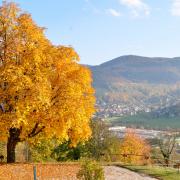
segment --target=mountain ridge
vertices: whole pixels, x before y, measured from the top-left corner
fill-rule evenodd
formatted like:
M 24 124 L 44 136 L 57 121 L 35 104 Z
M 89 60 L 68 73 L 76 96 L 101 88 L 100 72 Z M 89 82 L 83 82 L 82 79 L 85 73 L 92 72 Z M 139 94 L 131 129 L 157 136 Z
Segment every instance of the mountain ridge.
M 180 103 L 180 57 L 169 58 L 157 57 L 147 57 L 131 55 L 125 55 L 127 56 L 122 56 L 96 66 L 87 66 L 91 69 L 93 77 L 93 85 L 96 91 L 97 103 L 102 112 L 101 114 L 109 112 L 109 116 L 117 115 L 121 115 L 131 113 L 131 114 L 136 113 L 136 108 L 139 111 L 148 111 L 155 107 L 155 109 L 170 106 L 175 103 Z M 121 110 L 123 106 L 124 110 Z
M 156 58 L 145 57 L 141 56 L 128 55 L 126 56 L 122 56 L 96 66 L 89 66 L 93 73 L 93 75 L 95 74 L 97 80 L 98 75 L 99 72 L 105 74 L 107 73 L 109 74 L 108 75 L 113 77 L 125 79 L 129 81 L 136 82 L 148 81 L 149 83 L 166 83 L 170 84 L 175 82 L 180 81 L 180 57 L 168 58 L 164 58 L 160 57 Z M 164 80 L 162 82 L 159 78 L 163 73 L 162 79 Z M 159 81 L 155 81 L 158 77 Z M 112 73 L 108 73 L 109 72 L 107 71 L 111 72 Z M 149 77 L 146 76 L 148 75 Z
M 94 67 L 103 65 L 109 63 L 113 61 L 118 60 L 122 58 L 131 58 L 135 57 L 140 58 L 145 58 L 151 60 L 161 61 L 170 60 L 180 60 L 180 56 L 174 57 L 153 57 L 143 56 L 130 54 L 128 55 L 123 55 L 112 59 L 97 65 L 88 65 L 86 66 Z

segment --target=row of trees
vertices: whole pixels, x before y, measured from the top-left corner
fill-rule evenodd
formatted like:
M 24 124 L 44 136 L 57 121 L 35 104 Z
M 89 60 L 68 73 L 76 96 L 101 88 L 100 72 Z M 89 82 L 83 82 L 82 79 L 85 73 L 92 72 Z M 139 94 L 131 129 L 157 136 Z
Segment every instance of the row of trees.
M 68 141 L 61 143 L 54 137 L 54 138 L 48 140 L 44 137 L 37 144 L 31 143 L 20 143 L 17 147 L 17 160 L 21 162 L 27 161 L 28 162 L 37 162 L 60 161 L 71 161 L 82 160 L 87 158 L 94 159 L 98 161 L 118 161 L 123 162 L 129 164 L 147 164 L 152 163 L 159 164 L 167 166 L 174 164 L 176 159 L 178 161 L 177 146 L 177 139 L 178 135 L 177 133 L 161 137 L 161 139 L 157 139 L 152 141 L 147 141 L 138 136 L 133 130 L 127 130 L 125 137 L 121 139 L 111 132 L 110 132 L 108 127 L 103 121 L 99 120 L 92 120 L 91 122 L 92 134 L 91 138 L 85 142 L 78 143 L 76 147 L 72 146 L 70 141 Z M 4 143 L 0 143 L 0 155 L 5 153 L 4 148 Z
M 179 158 L 176 152 L 178 134 L 177 133 L 166 135 L 157 139 L 152 141 L 148 141 L 143 139 L 132 130 L 127 130 L 125 136 L 121 139 L 111 132 L 109 130 L 107 125 L 103 121 L 99 120 L 92 120 L 91 123 L 92 132 L 92 136 L 88 141 L 84 143 L 80 143 L 75 147 L 71 147 L 69 141 L 61 144 L 57 144 L 54 140 L 48 141 L 43 141 L 39 144 L 35 146 L 31 146 L 30 150 L 32 154 L 33 161 L 47 161 L 51 160 L 62 161 L 67 161 L 78 160 L 84 158 L 89 158 L 94 159 L 98 161 L 120 161 L 129 164 L 147 164 L 151 163 L 160 164 L 164 166 L 168 166 L 175 163 L 175 160 Z
M 84 143 L 80 143 L 75 147 L 71 147 L 70 142 L 68 141 L 59 145 L 54 140 L 48 141 L 43 141 L 35 146 L 31 146 L 30 150 L 32 158 L 32 161 L 48 161 L 52 160 L 59 161 L 72 161 L 87 158 L 94 159 L 98 161 L 119 161 L 127 163 L 138 164 L 146 164 L 150 163 L 150 155 L 151 149 L 147 142 L 141 138 L 132 131 L 128 131 L 123 139 L 119 139 L 117 136 L 110 132 L 108 127 L 103 121 L 99 120 L 92 120 L 91 124 L 92 132 L 92 136 L 88 141 Z

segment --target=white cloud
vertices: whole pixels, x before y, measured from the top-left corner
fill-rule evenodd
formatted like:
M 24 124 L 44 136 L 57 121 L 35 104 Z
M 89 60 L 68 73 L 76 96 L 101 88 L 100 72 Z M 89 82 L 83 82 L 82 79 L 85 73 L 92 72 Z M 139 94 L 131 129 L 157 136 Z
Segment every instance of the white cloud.
M 114 9 L 110 8 L 111 9 L 107 9 L 106 12 L 111 15 L 115 17 L 120 17 L 121 15 L 122 14 L 118 11 Z
M 138 17 L 136 16 L 146 15 L 146 16 L 150 14 L 150 8 L 147 4 L 142 1 L 144 0 L 119 0 L 121 4 L 127 6 L 130 10 L 131 8 L 131 12 L 133 16 Z
M 171 12 L 173 16 L 180 16 L 180 0 L 173 0 L 172 9 L 171 7 Z

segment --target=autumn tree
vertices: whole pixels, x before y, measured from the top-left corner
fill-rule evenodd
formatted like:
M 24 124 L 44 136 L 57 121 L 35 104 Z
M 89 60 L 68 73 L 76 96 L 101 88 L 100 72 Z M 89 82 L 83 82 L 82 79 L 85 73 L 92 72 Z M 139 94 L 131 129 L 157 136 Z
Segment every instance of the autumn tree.
M 158 142 L 158 146 L 160 151 L 160 153 L 163 159 L 163 161 L 159 160 L 161 161 L 158 161 L 164 165 L 169 166 L 170 162 L 171 162 L 171 158 L 174 152 L 175 146 L 176 148 L 176 142 L 177 144 L 176 140 L 178 136 L 178 133 L 173 133 L 175 134 L 167 135 L 166 135 L 160 138 Z
M 39 27 L 32 19 L 30 15 L 21 11 L 16 4 L 3 2 L 0 8 L 0 131 L 1 139 L 7 140 L 7 162 L 15 162 L 15 148 L 18 142 L 29 141 L 37 141 L 41 136 L 46 136 L 46 138 L 57 137 L 60 142 L 70 140 L 73 147 L 79 142 L 87 140 L 91 133 L 89 125 L 89 120 L 94 112 L 94 91 L 91 85 L 92 81 L 90 71 L 78 63 L 79 59 L 78 55 L 72 47 L 55 46 L 51 44 L 44 34 L 44 28 Z
M 120 147 L 121 161 L 126 163 L 135 164 L 143 164 L 148 163 L 148 162 L 150 159 L 150 147 L 146 141 L 139 136 L 132 130 L 128 130 L 125 135 L 124 139 L 123 139 L 121 144 Z

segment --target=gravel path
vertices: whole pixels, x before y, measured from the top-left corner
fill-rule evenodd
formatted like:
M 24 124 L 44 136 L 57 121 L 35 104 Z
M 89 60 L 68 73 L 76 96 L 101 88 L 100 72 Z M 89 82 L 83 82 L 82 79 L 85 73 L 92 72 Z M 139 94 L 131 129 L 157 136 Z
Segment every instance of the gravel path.
M 157 180 L 157 179 L 141 175 L 137 173 L 124 168 L 113 166 L 107 166 L 104 168 L 105 174 L 105 176 L 106 180 Z

